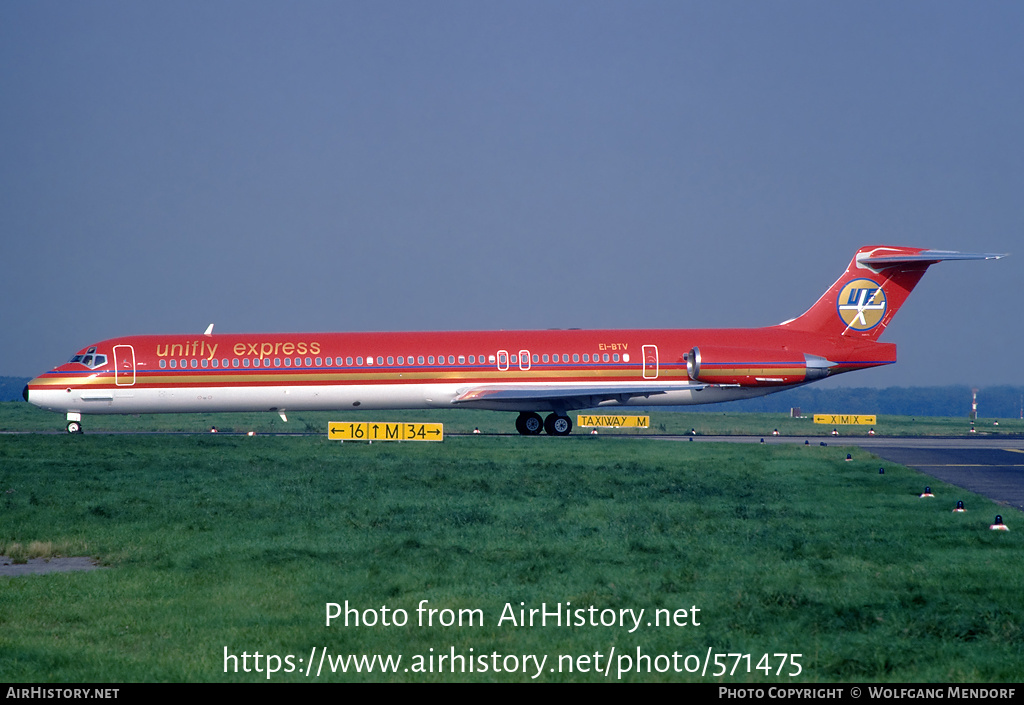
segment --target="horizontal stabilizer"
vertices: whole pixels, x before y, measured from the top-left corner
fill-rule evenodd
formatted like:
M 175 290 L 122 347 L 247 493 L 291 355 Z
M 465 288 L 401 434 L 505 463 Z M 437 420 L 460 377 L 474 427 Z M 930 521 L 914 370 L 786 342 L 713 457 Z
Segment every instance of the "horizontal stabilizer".
M 963 260 L 980 260 L 999 259 L 1007 256 L 1006 254 L 986 253 L 968 253 L 952 251 L 930 250 L 924 250 L 915 254 L 903 253 L 875 254 L 876 251 L 857 256 L 857 262 L 871 267 L 880 268 L 904 264 L 919 263 L 933 264 L 940 261 Z

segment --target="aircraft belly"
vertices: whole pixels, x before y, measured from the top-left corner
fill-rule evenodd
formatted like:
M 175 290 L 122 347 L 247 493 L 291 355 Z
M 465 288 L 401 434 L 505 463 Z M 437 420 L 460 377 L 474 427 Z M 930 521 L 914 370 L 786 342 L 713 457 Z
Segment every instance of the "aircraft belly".
M 244 387 L 190 387 L 134 388 L 130 394 L 116 393 L 111 390 L 100 390 L 81 393 L 50 390 L 32 390 L 31 395 L 33 404 L 52 411 L 74 411 L 89 414 L 106 414 L 228 412 L 283 410 L 289 411 L 316 410 L 447 408 L 455 392 L 455 385 L 324 385 L 318 386 Z

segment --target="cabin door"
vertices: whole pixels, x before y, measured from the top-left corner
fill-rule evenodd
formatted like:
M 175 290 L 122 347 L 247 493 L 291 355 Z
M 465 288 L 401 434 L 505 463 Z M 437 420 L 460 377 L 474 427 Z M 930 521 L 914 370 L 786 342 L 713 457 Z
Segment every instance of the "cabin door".
M 115 370 L 115 386 L 131 386 L 135 384 L 135 361 L 134 350 L 131 345 L 115 345 L 113 351 Z
M 643 359 L 643 377 L 646 379 L 654 379 L 658 378 L 659 372 L 658 353 L 658 349 L 656 345 L 642 345 Z

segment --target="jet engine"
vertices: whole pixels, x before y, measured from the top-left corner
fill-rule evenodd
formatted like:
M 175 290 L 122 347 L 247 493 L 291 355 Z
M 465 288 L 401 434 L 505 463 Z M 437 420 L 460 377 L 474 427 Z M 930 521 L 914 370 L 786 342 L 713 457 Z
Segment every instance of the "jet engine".
M 779 349 L 761 349 L 718 346 L 693 347 L 685 356 L 688 374 L 693 380 L 709 384 L 737 386 L 782 386 L 812 381 L 828 376 L 835 363 L 819 356 Z

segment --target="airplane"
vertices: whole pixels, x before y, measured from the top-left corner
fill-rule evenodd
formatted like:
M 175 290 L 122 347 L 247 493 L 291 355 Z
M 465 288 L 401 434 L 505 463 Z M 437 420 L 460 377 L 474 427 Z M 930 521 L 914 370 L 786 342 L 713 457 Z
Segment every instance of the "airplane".
M 842 275 L 804 314 L 774 326 L 744 329 L 543 330 L 539 331 L 253 334 L 213 334 L 212 323 L 202 335 L 144 335 L 115 338 L 84 347 L 65 363 L 31 380 L 22 393 L 27 402 L 66 415 L 68 433 L 82 433 L 82 415 L 153 413 L 271 411 L 285 419 L 288 411 L 465 408 L 518 412 L 515 426 L 519 434 L 565 436 L 573 430 L 568 411 L 613 406 L 650 406 L 704 404 L 762 396 L 846 372 L 895 363 L 896 345 L 877 341 L 929 266 L 941 261 L 997 259 L 1006 255 L 942 251 L 908 247 L 868 246 L 859 249 Z

